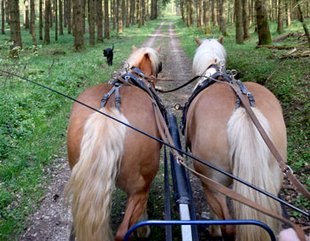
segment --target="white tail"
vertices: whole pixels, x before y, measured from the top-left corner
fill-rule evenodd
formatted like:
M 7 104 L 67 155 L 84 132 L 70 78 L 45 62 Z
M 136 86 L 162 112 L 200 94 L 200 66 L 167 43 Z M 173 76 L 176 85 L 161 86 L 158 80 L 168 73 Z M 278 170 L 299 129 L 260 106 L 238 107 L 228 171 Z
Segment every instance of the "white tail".
M 102 241 L 113 240 L 112 233 L 110 227 L 111 195 L 115 187 L 115 180 L 117 176 L 120 165 L 120 161 L 124 150 L 124 142 L 126 130 L 125 126 L 99 113 L 95 112 L 88 119 L 84 127 L 84 132 L 81 144 L 81 149 L 79 161 L 74 167 L 69 181 L 67 187 L 67 193 L 72 196 L 72 212 L 74 224 L 75 235 L 79 241 Z M 100 110 L 128 124 L 127 119 L 116 109 L 110 109 L 103 108 Z
M 281 176 L 281 171 L 264 141 L 243 107 L 235 110 L 228 123 L 228 140 L 230 148 L 230 155 L 233 165 L 233 174 L 244 180 L 257 186 L 275 195 L 278 194 L 282 179 Z M 236 219 L 250 219 L 259 220 L 265 223 L 277 234 L 280 227 L 278 221 L 253 209 L 238 202 L 234 202 L 233 206 Z M 233 182 L 233 190 L 261 205 L 268 209 L 281 215 L 281 208 L 279 203 L 236 181 Z M 240 225 L 236 227 L 236 240 L 241 241 L 264 241 L 269 240 L 268 234 L 261 228 L 250 225 Z M 270 137 L 270 129 L 268 121 L 258 109 L 252 108 L 259 121 Z

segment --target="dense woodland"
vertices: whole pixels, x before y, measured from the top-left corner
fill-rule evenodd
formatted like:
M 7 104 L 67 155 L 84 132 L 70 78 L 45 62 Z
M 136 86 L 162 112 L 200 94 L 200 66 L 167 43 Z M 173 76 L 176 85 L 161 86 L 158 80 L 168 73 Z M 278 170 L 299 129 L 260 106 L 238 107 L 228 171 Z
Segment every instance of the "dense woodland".
M 137 24 L 139 26 L 144 25 L 145 21 L 158 18 L 163 8 L 171 1 L 169 0 L 55 0 L 1 0 L 1 28 L 2 34 L 9 32 L 13 47 L 23 47 L 23 42 L 21 36 L 21 28 L 29 29 L 29 32 L 32 36 L 33 45 L 37 46 L 38 40 L 48 45 L 53 37 L 56 41 L 66 31 L 74 36 L 74 47 L 78 51 L 85 47 L 84 35 L 88 34 L 89 45 L 94 45 L 98 42 L 103 42 L 104 38 L 109 39 L 111 30 L 122 33 L 123 29 Z M 204 29 L 205 33 L 210 33 L 211 26 L 218 26 L 223 36 L 227 35 L 227 23 L 234 23 L 236 27 L 236 43 L 242 43 L 250 37 L 249 31 L 254 25 L 259 37 L 258 45 L 266 45 L 272 42 L 268 21 L 277 21 L 277 33 L 282 33 L 285 27 L 289 27 L 293 18 L 300 20 L 310 43 L 309 32 L 303 18 L 310 16 L 310 1 L 296 0 L 176 0 L 173 4 L 187 26 L 195 26 Z M 50 36 L 53 27 L 54 36 Z

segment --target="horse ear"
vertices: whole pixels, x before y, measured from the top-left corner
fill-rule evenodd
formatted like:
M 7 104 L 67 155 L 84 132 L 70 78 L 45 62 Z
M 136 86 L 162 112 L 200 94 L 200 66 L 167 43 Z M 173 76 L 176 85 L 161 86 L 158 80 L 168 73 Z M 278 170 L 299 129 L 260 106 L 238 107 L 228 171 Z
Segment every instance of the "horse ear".
M 224 36 L 222 36 L 218 38 L 218 42 L 222 44 L 223 46 L 224 40 Z
M 198 38 L 195 38 L 195 42 L 196 42 L 198 46 L 201 45 L 202 41 Z
M 137 49 L 137 47 L 133 45 L 132 47 L 132 51 L 135 52 Z

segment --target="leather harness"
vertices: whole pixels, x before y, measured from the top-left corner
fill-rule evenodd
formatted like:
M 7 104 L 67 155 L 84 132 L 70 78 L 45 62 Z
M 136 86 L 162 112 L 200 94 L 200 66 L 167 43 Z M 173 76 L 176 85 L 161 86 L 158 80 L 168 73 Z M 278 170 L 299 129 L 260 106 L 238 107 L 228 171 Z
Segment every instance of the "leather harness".
M 148 93 L 152 100 L 154 100 L 158 106 L 162 114 L 164 114 L 165 110 L 165 108 L 161 100 L 156 93 L 154 89 L 155 88 L 152 88 L 150 84 L 148 85 L 142 80 L 146 80 L 149 82 L 153 82 L 154 78 L 150 77 L 146 77 L 142 71 L 139 68 L 135 67 L 131 67 L 128 72 L 128 70 L 120 76 L 116 78 L 112 81 L 111 82 L 112 87 L 109 92 L 105 94 L 101 100 L 101 108 L 105 107 L 106 103 L 113 93 L 115 93 L 115 107 L 119 110 L 120 110 L 121 100 L 120 91 L 119 89 L 124 85 L 130 85 L 135 86 Z
M 182 109 L 183 109 L 181 128 L 182 134 L 184 135 L 186 123 L 186 118 L 189 107 L 192 102 L 198 95 L 200 93 L 205 89 L 213 84 L 217 82 L 221 82 L 225 83 L 230 84 L 236 83 L 240 90 L 242 94 L 247 96 L 250 106 L 253 107 L 255 106 L 255 101 L 254 97 L 251 92 L 249 92 L 245 85 L 239 80 L 234 79 L 234 75 L 220 71 L 219 67 L 216 65 L 212 65 L 207 68 L 214 68 L 217 70 L 213 75 L 209 77 L 205 76 L 206 77 L 202 76 L 200 77 L 205 79 L 197 86 Z M 239 96 L 237 96 L 236 103 L 236 108 L 239 108 L 241 105 L 241 101 Z

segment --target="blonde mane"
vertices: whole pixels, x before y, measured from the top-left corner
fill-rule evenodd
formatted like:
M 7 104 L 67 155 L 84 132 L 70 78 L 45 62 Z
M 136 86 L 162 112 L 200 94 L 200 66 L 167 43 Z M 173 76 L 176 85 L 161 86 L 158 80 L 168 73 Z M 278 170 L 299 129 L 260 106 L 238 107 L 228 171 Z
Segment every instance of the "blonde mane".
M 217 42 L 219 41 L 215 39 L 204 39 L 196 51 L 193 62 L 193 75 L 202 75 L 207 69 L 210 65 L 215 64 L 219 65 L 220 66 L 225 66 L 226 64 L 226 52 L 224 48 L 221 43 Z
M 159 55 L 158 51 L 152 48 L 148 47 L 144 47 L 136 49 L 135 49 L 126 62 L 128 63 L 129 67 L 130 68 L 139 64 L 145 56 L 145 54 L 149 54 L 148 55 L 152 64 L 152 73 L 156 73 L 158 71 L 156 71 L 160 61 L 159 60 Z

